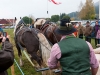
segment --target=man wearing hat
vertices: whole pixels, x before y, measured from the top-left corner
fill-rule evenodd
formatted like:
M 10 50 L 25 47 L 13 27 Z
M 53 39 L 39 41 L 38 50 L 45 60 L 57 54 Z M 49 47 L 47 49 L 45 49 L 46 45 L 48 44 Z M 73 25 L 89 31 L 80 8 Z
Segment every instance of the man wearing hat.
M 85 40 L 91 43 L 91 34 L 93 30 L 93 28 L 94 27 L 90 26 L 90 22 L 88 20 L 86 23 L 86 28 L 85 26 L 84 32 Z
M 60 27 L 56 30 L 54 31 L 57 33 L 61 35 L 62 36 L 61 41 L 53 45 L 52 50 L 51 48 L 50 58 L 48 60 L 48 65 L 50 69 L 54 69 L 58 67 L 58 64 L 59 62 L 62 69 L 61 75 L 96 75 L 96 74 L 98 70 L 99 65 L 96 58 L 92 47 L 90 43 L 83 40 L 79 38 L 75 38 L 77 37 L 73 36 L 73 32 L 77 31 L 76 30 L 71 24 L 69 19 L 63 19 L 62 21 L 61 19 Z M 91 67 L 91 71 L 90 69 Z

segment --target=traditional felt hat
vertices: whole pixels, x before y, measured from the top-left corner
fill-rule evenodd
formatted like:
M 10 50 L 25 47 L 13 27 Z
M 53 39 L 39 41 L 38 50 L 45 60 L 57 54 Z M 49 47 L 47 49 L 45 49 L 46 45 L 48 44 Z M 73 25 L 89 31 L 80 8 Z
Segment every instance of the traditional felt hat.
M 63 35 L 68 35 L 73 33 L 77 31 L 72 25 L 70 22 L 70 19 L 64 19 L 60 20 L 60 26 L 54 31 L 57 33 Z

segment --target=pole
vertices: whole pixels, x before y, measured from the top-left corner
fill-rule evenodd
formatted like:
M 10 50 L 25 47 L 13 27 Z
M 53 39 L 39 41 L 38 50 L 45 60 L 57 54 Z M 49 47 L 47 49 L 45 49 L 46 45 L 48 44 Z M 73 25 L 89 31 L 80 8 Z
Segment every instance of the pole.
M 47 18 L 49 18 L 49 14 L 48 7 L 48 0 L 47 1 Z
M 29 26 L 30 24 L 30 13 L 29 15 Z

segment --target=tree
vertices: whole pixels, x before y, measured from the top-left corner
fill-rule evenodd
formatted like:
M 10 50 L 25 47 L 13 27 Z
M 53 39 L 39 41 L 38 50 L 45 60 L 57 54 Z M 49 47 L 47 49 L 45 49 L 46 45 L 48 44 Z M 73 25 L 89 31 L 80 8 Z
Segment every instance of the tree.
M 82 18 L 84 15 L 82 8 L 83 8 L 83 4 L 81 0 L 78 11 L 79 12 L 78 15 L 79 18 Z
M 60 12 L 60 19 L 61 19 L 65 16 L 67 15 L 64 13 L 61 14 Z
M 67 15 L 66 15 L 61 18 L 63 19 L 69 19 L 71 18 Z
M 60 15 L 60 19 L 69 19 L 70 18 L 67 14 L 63 13 L 61 14 Z
M 33 22 L 32 18 L 30 18 L 26 16 L 22 18 L 25 23 L 28 24 L 32 24 L 32 20 Z
M 60 21 L 59 20 L 59 15 L 52 15 L 51 17 L 51 21 L 54 22 Z
M 86 2 L 83 6 L 79 12 L 79 18 L 83 19 L 87 19 L 85 20 L 90 19 L 94 19 L 95 17 L 95 10 L 93 0 L 86 0 Z M 80 3 L 80 5 L 81 5 L 81 4 Z

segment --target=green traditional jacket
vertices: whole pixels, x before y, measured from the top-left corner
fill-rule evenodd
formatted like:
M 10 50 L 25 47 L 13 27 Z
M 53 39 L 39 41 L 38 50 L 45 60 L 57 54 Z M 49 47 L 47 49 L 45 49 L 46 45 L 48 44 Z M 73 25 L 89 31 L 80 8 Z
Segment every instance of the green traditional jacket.
M 87 41 L 81 40 L 83 39 L 75 38 L 74 36 L 70 36 L 66 38 L 59 42 L 58 44 L 60 48 L 61 52 L 61 58 L 59 59 L 62 69 L 62 75 L 92 75 L 90 69 L 90 58 L 89 60 L 90 56 L 90 51 L 88 46 L 86 42 Z

